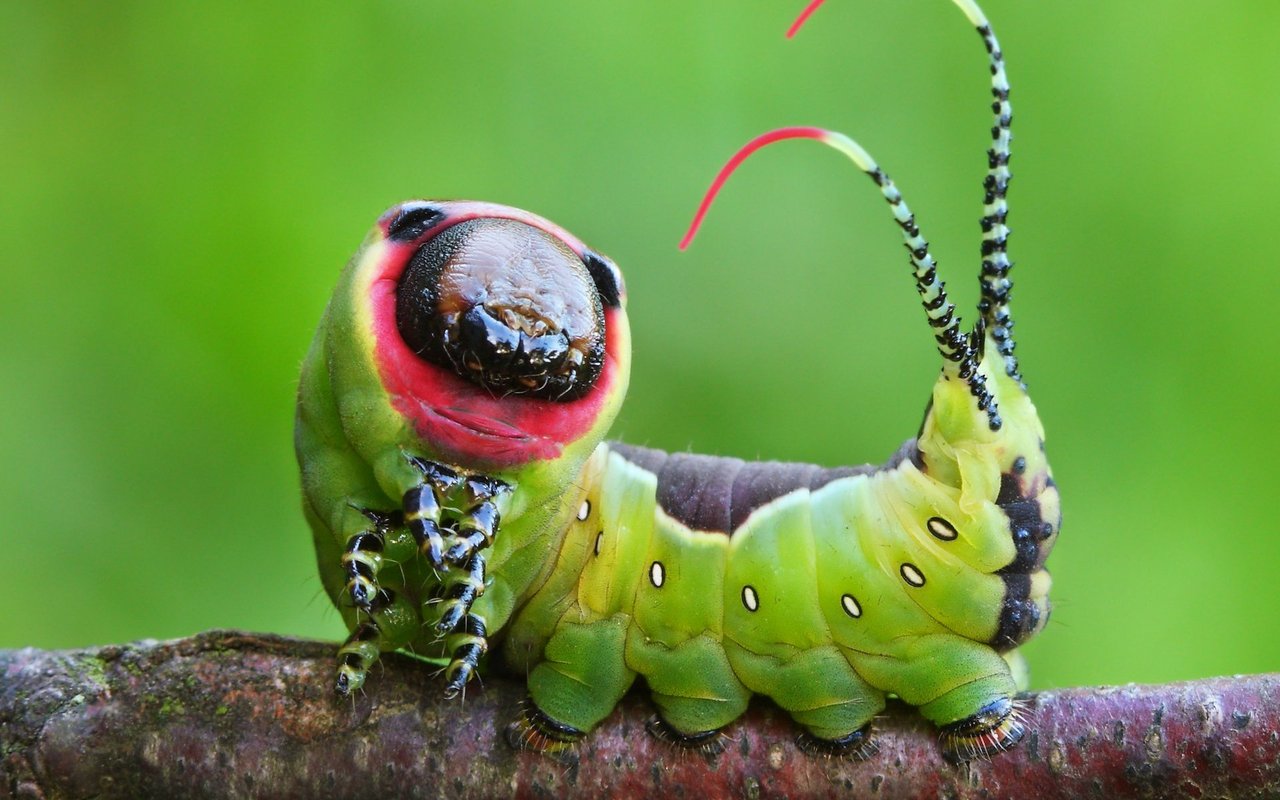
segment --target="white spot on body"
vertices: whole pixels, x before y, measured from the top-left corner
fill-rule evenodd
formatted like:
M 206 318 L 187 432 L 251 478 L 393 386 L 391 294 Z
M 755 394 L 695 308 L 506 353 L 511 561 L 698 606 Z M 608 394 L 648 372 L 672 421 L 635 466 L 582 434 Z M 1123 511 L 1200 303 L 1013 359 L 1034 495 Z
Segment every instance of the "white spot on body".
M 660 561 L 654 561 L 651 566 L 650 571 L 650 582 L 657 588 L 661 588 L 665 582 L 665 569 L 663 565 Z
M 900 568 L 900 573 L 903 579 L 910 585 L 917 588 L 925 585 L 925 577 L 918 568 L 909 563 L 903 563 Z
M 591 504 L 589 499 L 584 499 L 577 513 L 577 519 L 580 521 L 585 521 L 590 514 L 591 508 Z
M 958 532 L 949 522 L 939 517 L 931 517 L 926 524 L 931 534 L 940 540 L 945 541 L 954 541 L 958 536 Z
M 742 601 L 744 606 L 748 611 L 753 612 L 757 611 L 759 607 L 759 603 L 757 594 L 753 587 L 749 585 L 744 585 L 742 589 Z
M 600 554 L 604 532 L 600 531 L 597 535 L 595 539 L 594 548 L 594 553 L 597 557 Z
M 862 613 L 861 607 L 857 600 L 850 594 L 844 594 L 841 599 L 841 603 L 842 607 L 847 614 L 854 618 L 859 618 Z

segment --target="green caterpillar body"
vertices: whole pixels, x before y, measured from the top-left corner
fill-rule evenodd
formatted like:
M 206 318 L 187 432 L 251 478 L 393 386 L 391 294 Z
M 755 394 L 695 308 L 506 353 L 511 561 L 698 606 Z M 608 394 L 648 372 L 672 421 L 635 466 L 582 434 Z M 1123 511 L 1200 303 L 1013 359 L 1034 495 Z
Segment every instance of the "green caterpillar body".
M 399 648 L 447 658 L 446 694 L 459 693 L 495 642 L 512 671 L 527 675 L 531 701 L 509 731 L 515 744 L 554 750 L 578 740 L 608 715 L 638 675 L 644 677 L 660 713 L 654 732 L 686 746 L 710 746 L 756 694 L 767 695 L 796 719 L 813 748 L 865 757 L 875 751 L 869 723 L 893 693 L 941 727 L 946 755 L 962 759 L 1010 746 L 1020 738 L 1016 647 L 1045 626 L 1050 580 L 1043 566 L 1061 524 L 1058 496 L 1044 452 L 1042 427 L 1013 356 L 1007 275 L 1008 89 L 995 36 L 971 0 L 959 0 L 991 52 L 996 118 L 986 193 L 979 321 L 962 332 L 926 243 L 894 184 L 853 140 L 814 128 L 782 129 L 752 141 L 716 182 L 757 147 L 786 138 L 816 138 L 846 153 L 879 186 L 904 234 L 917 288 L 943 362 L 920 431 L 886 465 L 837 468 L 676 454 L 602 441 L 625 395 L 630 368 L 625 284 L 615 265 L 551 222 L 524 211 L 488 203 L 412 201 L 387 211 L 343 273 L 303 367 L 296 430 L 306 515 L 313 531 L 321 579 L 352 633 L 339 651 L 338 692 L 359 690 L 379 653 Z
M 966 409 L 974 405 L 966 390 L 944 379 L 934 390 L 934 403 L 921 434 L 883 467 L 834 469 L 662 452 L 609 443 L 599 446 L 578 484 L 579 506 L 559 548 L 553 577 L 533 594 L 510 628 L 505 657 L 516 670 L 528 673 L 532 701 L 550 718 L 586 731 L 607 715 L 638 673 L 644 676 L 664 721 L 681 734 L 717 730 L 742 714 L 752 693 L 769 695 L 819 740 L 839 740 L 869 723 L 891 691 L 941 725 L 953 724 L 1017 691 L 1008 663 L 1001 657 L 1041 628 L 1048 616 L 1049 577 L 1042 564 L 1057 530 L 1058 500 L 1042 451 L 1034 410 L 1019 388 L 1001 408 L 1027 417 L 1028 426 L 1006 423 L 999 435 Z M 967 427 L 964 438 L 944 426 Z

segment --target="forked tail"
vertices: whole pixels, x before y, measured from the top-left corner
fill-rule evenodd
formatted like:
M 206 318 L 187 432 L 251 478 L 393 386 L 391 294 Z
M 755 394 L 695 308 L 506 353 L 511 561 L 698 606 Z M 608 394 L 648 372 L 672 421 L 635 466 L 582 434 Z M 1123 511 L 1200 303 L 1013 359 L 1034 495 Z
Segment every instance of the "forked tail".
M 1011 154 L 1011 136 L 1012 108 L 1010 102 L 1010 88 L 1002 52 L 990 22 L 974 0 L 953 0 L 977 30 L 988 53 L 991 83 L 993 122 L 991 147 L 987 150 L 988 170 L 983 182 L 984 198 L 983 216 L 980 222 L 982 230 L 979 313 L 982 321 L 989 330 L 1000 354 L 1004 359 L 1006 373 L 1021 386 L 1025 387 L 1015 353 L 1009 302 L 1012 283 L 1007 277 L 1012 265 L 1007 254 L 1007 240 L 1011 230 L 1007 226 L 1008 206 L 1006 197 L 1011 174 L 1008 166 Z M 792 38 L 825 0 L 811 0 L 787 31 L 787 38 Z
M 983 325 L 981 320 L 970 338 L 961 332 L 960 319 L 948 299 L 944 282 L 938 278 L 937 265 L 913 215 L 894 183 L 857 142 L 842 134 L 815 127 L 787 127 L 766 133 L 747 143 L 725 165 L 712 183 L 679 247 L 684 250 L 690 244 L 715 197 L 736 168 L 754 152 L 771 143 L 788 139 L 813 139 L 828 145 L 844 154 L 874 181 L 889 204 L 895 219 L 902 231 L 905 245 L 909 253 L 916 285 L 939 351 L 944 360 L 944 370 L 967 382 L 979 408 L 987 413 L 992 430 L 999 429 L 1001 422 L 995 402 L 978 367 L 982 357 Z
M 917 288 L 944 362 L 944 369 L 967 381 L 979 408 L 987 412 L 991 429 L 997 430 L 1002 425 L 996 404 L 977 366 L 982 361 L 986 331 L 990 332 L 1008 376 L 1025 388 L 1016 356 L 1009 302 L 1012 284 L 1008 277 L 1011 266 L 1007 253 L 1007 190 L 1011 175 L 1009 170 L 1012 111 L 1003 55 L 988 19 L 974 0 L 953 0 L 977 30 L 987 50 L 992 78 L 993 112 L 992 143 L 987 152 L 988 172 L 984 179 L 984 205 L 982 227 L 979 315 L 973 330 L 967 337 L 961 332 L 959 319 L 947 297 L 944 283 L 938 279 L 936 264 L 914 218 L 894 184 L 862 147 L 844 135 L 816 127 L 790 127 L 771 131 L 752 140 L 731 158 L 714 180 L 680 246 L 684 250 L 691 241 L 716 194 L 733 171 L 752 153 L 771 142 L 795 138 L 816 139 L 842 152 L 874 180 L 892 209 L 910 254 Z M 787 38 L 792 37 L 825 0 L 811 0 L 788 29 Z

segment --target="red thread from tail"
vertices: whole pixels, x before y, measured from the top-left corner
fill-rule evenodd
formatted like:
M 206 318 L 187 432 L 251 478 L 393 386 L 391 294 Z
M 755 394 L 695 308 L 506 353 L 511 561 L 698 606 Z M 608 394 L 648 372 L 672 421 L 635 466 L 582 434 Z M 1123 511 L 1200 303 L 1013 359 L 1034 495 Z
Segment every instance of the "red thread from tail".
M 799 30 L 813 13 L 822 5 L 825 0 L 811 0 L 788 29 L 786 33 L 786 38 L 792 38 Z
M 712 203 L 725 183 L 738 166 L 752 154 L 767 145 L 781 140 L 802 138 L 824 141 L 832 134 L 828 131 L 817 127 L 799 126 L 781 128 L 763 134 L 754 138 L 733 155 L 717 175 L 705 195 L 686 233 L 679 244 L 679 249 L 685 250 L 692 241 Z

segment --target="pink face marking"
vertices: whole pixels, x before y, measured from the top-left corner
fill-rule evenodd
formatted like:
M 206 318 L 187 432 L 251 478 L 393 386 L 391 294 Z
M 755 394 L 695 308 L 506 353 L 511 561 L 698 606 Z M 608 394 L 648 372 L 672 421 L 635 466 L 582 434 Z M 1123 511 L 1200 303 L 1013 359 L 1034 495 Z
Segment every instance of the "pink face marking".
M 614 335 L 620 309 L 603 306 L 605 337 L 603 364 L 593 387 L 576 399 L 565 401 L 501 393 L 463 377 L 449 367 L 422 359 L 404 340 L 397 326 L 397 294 L 407 265 L 423 245 L 445 230 L 469 220 L 496 219 L 523 223 L 551 236 L 579 258 L 588 253 L 584 245 L 561 228 L 528 212 L 488 203 L 460 202 L 430 204 L 442 214 L 424 231 L 404 242 L 390 236 L 369 287 L 376 361 L 383 384 L 396 410 L 412 422 L 418 435 L 450 459 L 470 464 L 505 467 L 559 456 L 564 446 L 580 438 L 593 427 L 618 376 L 618 337 Z M 390 210 L 379 222 L 385 237 L 389 235 L 404 206 Z

